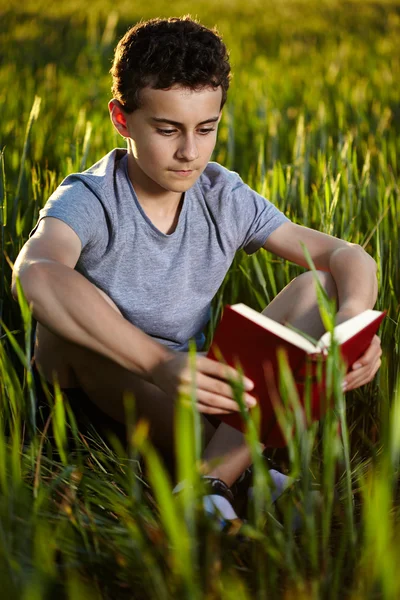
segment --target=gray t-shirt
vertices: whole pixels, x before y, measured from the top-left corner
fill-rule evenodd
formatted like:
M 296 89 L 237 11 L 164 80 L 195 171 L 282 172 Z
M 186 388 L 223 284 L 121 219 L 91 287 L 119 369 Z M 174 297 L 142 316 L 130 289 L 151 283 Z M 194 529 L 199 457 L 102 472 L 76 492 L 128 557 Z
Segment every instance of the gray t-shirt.
M 55 217 L 67 223 L 78 235 L 82 244 L 82 251 L 75 268 L 113 300 L 127 320 L 160 342 L 176 350 L 187 350 L 189 338 L 195 338 L 198 351 L 204 346 L 203 330 L 209 319 L 211 302 L 225 276 L 237 250 L 242 247 L 249 254 L 262 247 L 268 236 L 287 219 L 275 206 L 247 186 L 235 172 L 231 172 L 215 162 L 210 162 L 196 182 L 185 194 L 178 223 L 174 232 L 167 235 L 158 230 L 146 215 L 138 201 L 127 171 L 127 153 L 125 149 L 114 149 L 85 172 L 69 175 L 55 191 L 39 214 L 39 220 L 29 237 L 34 234 L 40 220 L 47 216 Z

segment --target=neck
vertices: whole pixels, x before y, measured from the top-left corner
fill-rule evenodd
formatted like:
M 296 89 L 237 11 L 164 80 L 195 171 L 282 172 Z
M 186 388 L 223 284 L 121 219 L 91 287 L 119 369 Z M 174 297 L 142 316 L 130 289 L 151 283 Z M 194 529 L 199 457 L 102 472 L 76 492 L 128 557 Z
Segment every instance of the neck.
M 175 192 L 167 190 L 163 188 L 153 180 L 146 175 L 138 165 L 132 153 L 128 152 L 128 174 L 135 191 L 137 197 L 141 205 L 150 208 L 157 207 L 158 210 L 165 213 L 176 210 L 181 201 L 183 196 L 182 192 Z

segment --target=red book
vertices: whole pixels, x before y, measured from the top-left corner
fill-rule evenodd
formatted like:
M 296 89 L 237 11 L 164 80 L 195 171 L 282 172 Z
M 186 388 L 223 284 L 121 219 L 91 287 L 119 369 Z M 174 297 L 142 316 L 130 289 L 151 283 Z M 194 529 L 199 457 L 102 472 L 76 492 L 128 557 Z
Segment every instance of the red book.
M 225 363 L 234 367 L 241 367 L 245 375 L 253 381 L 255 386 L 251 392 L 257 399 L 261 413 L 261 441 L 268 446 L 277 447 L 285 446 L 286 442 L 277 422 L 274 402 L 279 401 L 279 383 L 277 351 L 280 347 L 284 349 L 298 389 L 300 400 L 304 402 L 304 385 L 306 370 L 312 372 L 311 396 L 311 416 L 314 421 L 320 419 L 326 408 L 326 398 L 324 398 L 324 378 L 316 377 L 317 365 L 320 361 L 325 361 L 330 343 L 330 333 L 325 333 L 316 345 L 295 331 L 263 315 L 243 304 L 237 304 L 225 308 L 222 318 L 215 333 L 212 344 L 207 356 L 216 360 L 222 359 Z M 373 310 L 367 310 L 337 326 L 333 332 L 340 346 L 341 354 L 349 369 L 368 348 L 386 313 Z M 243 432 L 245 425 L 240 413 L 218 415 L 220 420 Z

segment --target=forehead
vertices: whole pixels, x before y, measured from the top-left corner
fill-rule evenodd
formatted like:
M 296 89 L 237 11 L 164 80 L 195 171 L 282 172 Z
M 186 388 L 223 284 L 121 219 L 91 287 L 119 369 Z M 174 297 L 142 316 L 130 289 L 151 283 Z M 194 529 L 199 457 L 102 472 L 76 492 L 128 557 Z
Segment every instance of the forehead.
M 147 117 L 167 118 L 171 120 L 183 123 L 199 122 L 219 115 L 220 111 L 222 96 L 221 86 L 215 89 L 209 87 L 198 90 L 194 90 L 178 86 L 174 86 L 166 90 L 155 89 L 147 87 L 140 91 L 141 107 L 136 112 L 141 112 Z

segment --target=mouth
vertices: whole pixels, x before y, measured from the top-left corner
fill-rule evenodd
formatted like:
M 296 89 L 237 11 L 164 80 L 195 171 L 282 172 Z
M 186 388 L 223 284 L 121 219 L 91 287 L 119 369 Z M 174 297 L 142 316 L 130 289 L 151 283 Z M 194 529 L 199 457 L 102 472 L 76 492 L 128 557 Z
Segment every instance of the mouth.
M 194 171 L 195 170 L 170 170 L 174 173 L 180 176 L 187 176 L 191 175 Z

